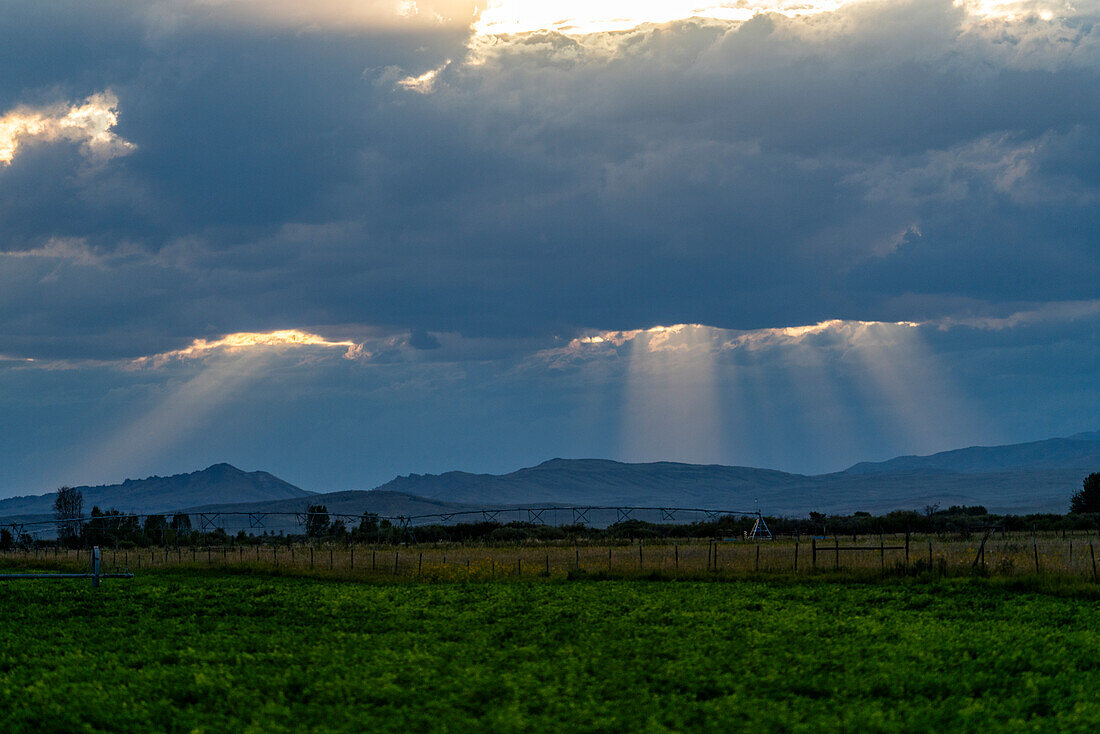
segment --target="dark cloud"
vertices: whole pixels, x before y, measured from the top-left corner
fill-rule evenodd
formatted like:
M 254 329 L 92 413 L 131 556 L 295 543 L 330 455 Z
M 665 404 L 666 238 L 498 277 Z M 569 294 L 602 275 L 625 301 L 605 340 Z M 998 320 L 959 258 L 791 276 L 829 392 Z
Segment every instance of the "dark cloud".
M 44 69 L 10 54 L 7 104 L 110 87 L 120 96 L 120 134 L 138 150 L 95 171 L 81 173 L 78 152 L 65 146 L 31 149 L 0 174 L 6 249 L 33 249 L 53 237 L 82 238 L 99 249 L 144 249 L 148 262 L 108 262 L 96 273 L 56 270 L 41 299 L 21 305 L 62 332 L 70 321 L 73 277 L 95 284 L 111 307 L 87 310 L 103 328 L 172 322 L 182 335 L 320 323 L 374 323 L 475 334 L 567 333 L 580 326 L 615 327 L 687 321 L 742 327 L 811 322 L 829 317 L 890 318 L 900 294 L 930 294 L 988 301 L 1084 298 L 1098 274 L 1094 243 L 1098 104 L 1095 32 L 1085 21 L 972 24 L 952 2 L 920 2 L 857 7 L 807 19 L 761 16 L 741 25 L 696 21 L 581 41 L 546 35 L 495 48 L 476 65 L 465 60 L 461 34 L 402 35 L 183 25 L 152 35 L 149 19 L 115 5 L 100 13 L 73 8 L 90 30 L 79 44 L 65 45 L 81 24 L 16 5 L 7 34 L 57 40 L 64 59 Z M 394 87 L 394 67 L 417 72 L 453 58 L 428 96 Z M 145 286 L 164 280 L 150 311 Z M 118 302 L 129 291 L 135 309 Z
M 296 392 L 254 387 L 258 399 L 320 400 L 349 441 L 376 440 L 396 457 L 384 471 L 441 469 L 467 455 L 500 470 L 552 454 L 616 454 L 614 420 L 599 412 L 623 396 L 622 373 L 571 362 L 536 379 L 520 357 L 587 328 L 628 329 L 682 322 L 744 329 L 809 324 L 832 318 L 896 321 L 995 318 L 1048 303 L 1094 299 L 1099 278 L 1100 35 L 1093 17 L 977 21 L 950 1 L 868 3 L 798 20 L 766 14 L 740 24 L 693 20 L 577 39 L 546 33 L 479 43 L 454 24 L 396 29 L 305 20 L 241 18 L 195 3 L 57 3 L 7 2 L 0 24 L 0 116 L 17 107 L 75 103 L 106 89 L 118 96 L 118 135 L 136 147 L 126 156 L 91 162 L 79 142 L 27 143 L 0 173 L 0 354 L 52 360 L 123 360 L 182 348 L 197 338 L 295 328 L 358 341 L 371 329 L 408 336 L 366 368 L 339 358 Z M 1028 402 L 1062 414 L 1039 421 L 1045 431 L 1075 428 L 1095 406 L 1095 327 L 1071 327 L 929 332 L 926 345 L 974 402 L 1005 421 L 1004 437 L 1023 437 Z M 790 445 L 842 432 L 835 412 L 803 400 L 820 420 L 786 434 L 782 424 L 800 410 L 782 370 L 802 371 L 794 357 L 759 354 L 735 367 L 756 372 L 761 406 L 770 390 L 779 405 L 771 431 L 741 437 L 749 449 L 728 459 L 789 465 Z M 75 376 L 72 370 L 35 377 L 2 363 L 9 389 L 70 392 L 83 379 L 119 422 L 165 391 L 162 377 Z M 859 371 L 830 365 L 838 401 L 873 426 L 887 421 L 880 404 L 858 396 Z M 854 460 L 916 445 L 883 431 L 855 438 L 843 451 Z M 441 449 L 433 460 L 385 437 L 412 442 L 422 420 Z M 400 86 L 402 77 L 441 68 L 428 95 Z M 454 394 L 400 408 L 399 397 L 442 385 Z M 459 419 L 495 427 L 455 438 L 446 432 Z M 354 431 L 373 410 L 399 427 Z M 299 440 L 316 450 L 327 431 L 310 440 L 282 428 L 269 442 Z M 72 432 L 42 429 L 31 442 L 69 442 Z M 92 419 L 97 401 L 75 401 L 71 420 Z M 1028 397 L 992 411 L 998 389 Z M 813 454 L 823 467 L 834 447 L 824 438 Z M 8 401 L 4 415 L 28 415 L 27 404 Z M 65 409 L 55 405 L 43 421 L 65 421 Z M 1007 365 L 988 389 L 980 376 Z M 391 376 L 364 388 L 363 374 Z M 531 409 L 527 424 L 507 416 Z

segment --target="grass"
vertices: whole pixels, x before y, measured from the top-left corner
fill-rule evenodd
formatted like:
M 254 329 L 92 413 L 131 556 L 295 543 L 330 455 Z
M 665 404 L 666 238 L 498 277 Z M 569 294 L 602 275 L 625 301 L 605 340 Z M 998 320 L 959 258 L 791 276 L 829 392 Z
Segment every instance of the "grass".
M 0 592 L 0 727 L 4 732 L 555 731 L 694 731 L 756 728 L 783 731 L 1092 731 L 1100 724 L 1100 609 L 1094 588 L 1051 581 L 960 579 L 858 583 L 807 579 L 737 582 L 614 580 L 529 580 L 488 583 L 360 583 L 289 576 L 171 570 L 145 573 L 133 581 L 108 581 L 97 591 L 82 581 L 6 582 Z

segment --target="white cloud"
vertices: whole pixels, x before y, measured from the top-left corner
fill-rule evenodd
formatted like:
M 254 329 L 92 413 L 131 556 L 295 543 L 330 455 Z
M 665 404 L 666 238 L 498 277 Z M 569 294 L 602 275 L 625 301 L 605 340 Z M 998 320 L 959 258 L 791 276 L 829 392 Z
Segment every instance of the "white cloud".
M 38 143 L 71 142 L 80 144 L 82 152 L 92 162 L 99 163 L 130 153 L 135 146 L 112 132 L 118 122 L 118 98 L 110 90 L 88 96 L 82 103 L 70 105 L 60 104 L 47 107 L 18 107 L 0 117 L 0 165 L 10 165 L 22 146 Z
M 216 340 L 196 339 L 186 348 L 141 357 L 131 362 L 132 367 L 159 367 L 173 361 L 196 359 L 215 353 L 235 353 L 283 348 L 336 348 L 345 350 L 345 356 L 350 359 L 360 358 L 369 353 L 364 350 L 363 345 L 350 341 L 330 341 L 319 335 L 297 330 L 291 329 L 263 333 L 259 332 L 241 332 L 226 335 Z
M 397 85 L 404 89 L 424 94 L 429 94 L 434 91 L 436 82 L 440 73 L 446 69 L 450 64 L 452 60 L 448 59 L 444 63 L 417 76 L 407 76 L 397 81 Z
M 0 252 L 0 258 L 59 260 L 71 262 L 76 265 L 102 267 L 105 257 L 87 244 L 86 239 L 57 237 L 50 239 L 41 246 L 27 250 Z
M 991 331 L 997 331 L 1048 323 L 1066 323 L 1100 316 L 1100 300 L 1085 300 L 1043 304 L 1033 308 L 1017 311 L 1003 317 L 947 317 L 931 323 L 941 330 L 946 330 L 956 327 L 967 327 Z
M 543 0 L 490 0 L 472 27 L 478 35 L 513 35 L 537 32 L 555 32 L 573 36 L 632 30 L 648 24 L 661 24 L 694 18 L 729 21 L 745 21 L 763 13 L 789 17 L 814 16 L 865 4 L 882 7 L 883 3 L 870 0 L 725 0 L 699 2 L 695 0 L 563 0 L 549 4 Z M 1056 0 L 1030 0 L 1023 2 L 1008 0 L 959 0 L 954 4 L 972 17 L 1014 20 L 1029 18 L 1050 19 L 1076 15 L 1079 11 L 1074 5 Z

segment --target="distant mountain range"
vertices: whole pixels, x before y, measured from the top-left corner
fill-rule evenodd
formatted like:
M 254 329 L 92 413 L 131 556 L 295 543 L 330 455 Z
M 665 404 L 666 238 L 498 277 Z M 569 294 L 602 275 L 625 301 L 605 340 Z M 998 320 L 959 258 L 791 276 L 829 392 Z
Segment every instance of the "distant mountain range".
M 142 514 L 186 510 L 190 512 L 300 512 L 313 502 L 325 503 L 330 512 L 358 515 L 367 512 L 391 516 L 459 512 L 464 510 L 539 505 L 620 505 L 745 510 L 759 508 L 767 514 L 801 516 L 813 511 L 837 514 L 861 511 L 880 513 L 898 509 L 922 509 L 925 505 L 985 505 L 990 511 L 1004 513 L 1064 512 L 1086 473 L 1100 470 L 1100 431 L 1006 446 L 964 448 L 925 456 L 904 456 L 881 462 L 861 462 L 839 473 L 804 475 L 757 468 L 663 462 L 632 464 L 600 459 L 556 459 L 503 475 L 448 472 L 441 474 L 400 476 L 373 490 L 355 490 L 318 494 L 303 490 L 262 471 L 245 472 L 223 463 L 189 474 L 126 481 L 119 485 L 82 487 L 86 513 L 94 505 Z M 50 516 L 53 494 L 0 500 L 0 521 Z
M 928 456 L 905 456 L 878 463 L 861 462 L 847 469 L 844 474 L 892 474 L 921 471 L 934 471 L 970 474 L 1024 471 L 1092 468 L 1100 472 L 1095 461 L 1100 454 L 1100 431 L 1077 434 L 1067 438 L 1057 438 L 1027 443 L 990 447 L 973 447 L 942 452 Z
M 1100 471 L 1100 432 L 1007 446 L 966 448 L 922 457 L 908 456 L 877 463 L 859 463 L 842 472 L 820 475 L 802 475 L 755 468 L 665 462 L 634 464 L 589 459 L 575 460 L 557 459 L 504 475 L 486 475 L 457 472 L 399 477 L 379 488 L 433 499 L 472 504 L 509 504 L 538 502 L 696 507 L 722 509 L 754 509 L 757 500 L 762 511 L 777 515 L 803 515 L 813 510 L 836 514 L 858 511 L 885 512 L 897 509 L 920 509 L 927 505 L 980 504 L 996 512 L 1065 512 L 1069 497 L 1089 471 Z

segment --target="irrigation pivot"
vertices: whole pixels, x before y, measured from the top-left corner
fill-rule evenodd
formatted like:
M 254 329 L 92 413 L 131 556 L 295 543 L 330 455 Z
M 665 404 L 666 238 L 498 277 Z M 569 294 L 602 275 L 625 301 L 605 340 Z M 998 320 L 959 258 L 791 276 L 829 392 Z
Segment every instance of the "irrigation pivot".
M 28 573 L 0 574 L 0 580 L 67 579 L 91 579 L 93 587 L 98 587 L 101 578 L 120 578 L 131 579 L 135 576 L 131 573 L 101 573 L 100 552 L 99 546 L 94 546 L 92 556 L 92 573 Z
M 747 535 L 750 539 L 773 538 L 760 509 L 748 510 L 681 507 L 593 505 L 578 506 L 564 505 L 489 507 L 458 511 L 412 515 L 383 515 L 368 512 L 357 514 L 335 512 L 313 513 L 305 511 L 271 512 L 258 513 L 225 511 L 187 514 L 196 518 L 201 532 L 210 532 L 216 529 L 249 528 L 264 528 L 273 532 L 278 525 L 287 530 L 304 532 L 311 515 L 324 515 L 326 519 L 339 520 L 350 526 L 368 517 L 378 521 L 387 521 L 402 531 L 430 524 L 458 524 L 471 521 L 505 522 L 520 521 L 538 524 L 601 524 L 594 521 L 598 514 L 605 515 L 606 524 L 638 519 L 641 514 L 649 513 L 658 522 L 675 522 L 688 516 L 713 521 L 723 517 L 753 518 L 754 523 Z M 7 524 L 16 538 L 39 538 L 56 528 L 56 520 Z M 150 515 L 140 514 L 121 514 L 97 519 L 103 524 L 100 529 L 109 532 L 124 520 L 136 519 L 139 523 Z

